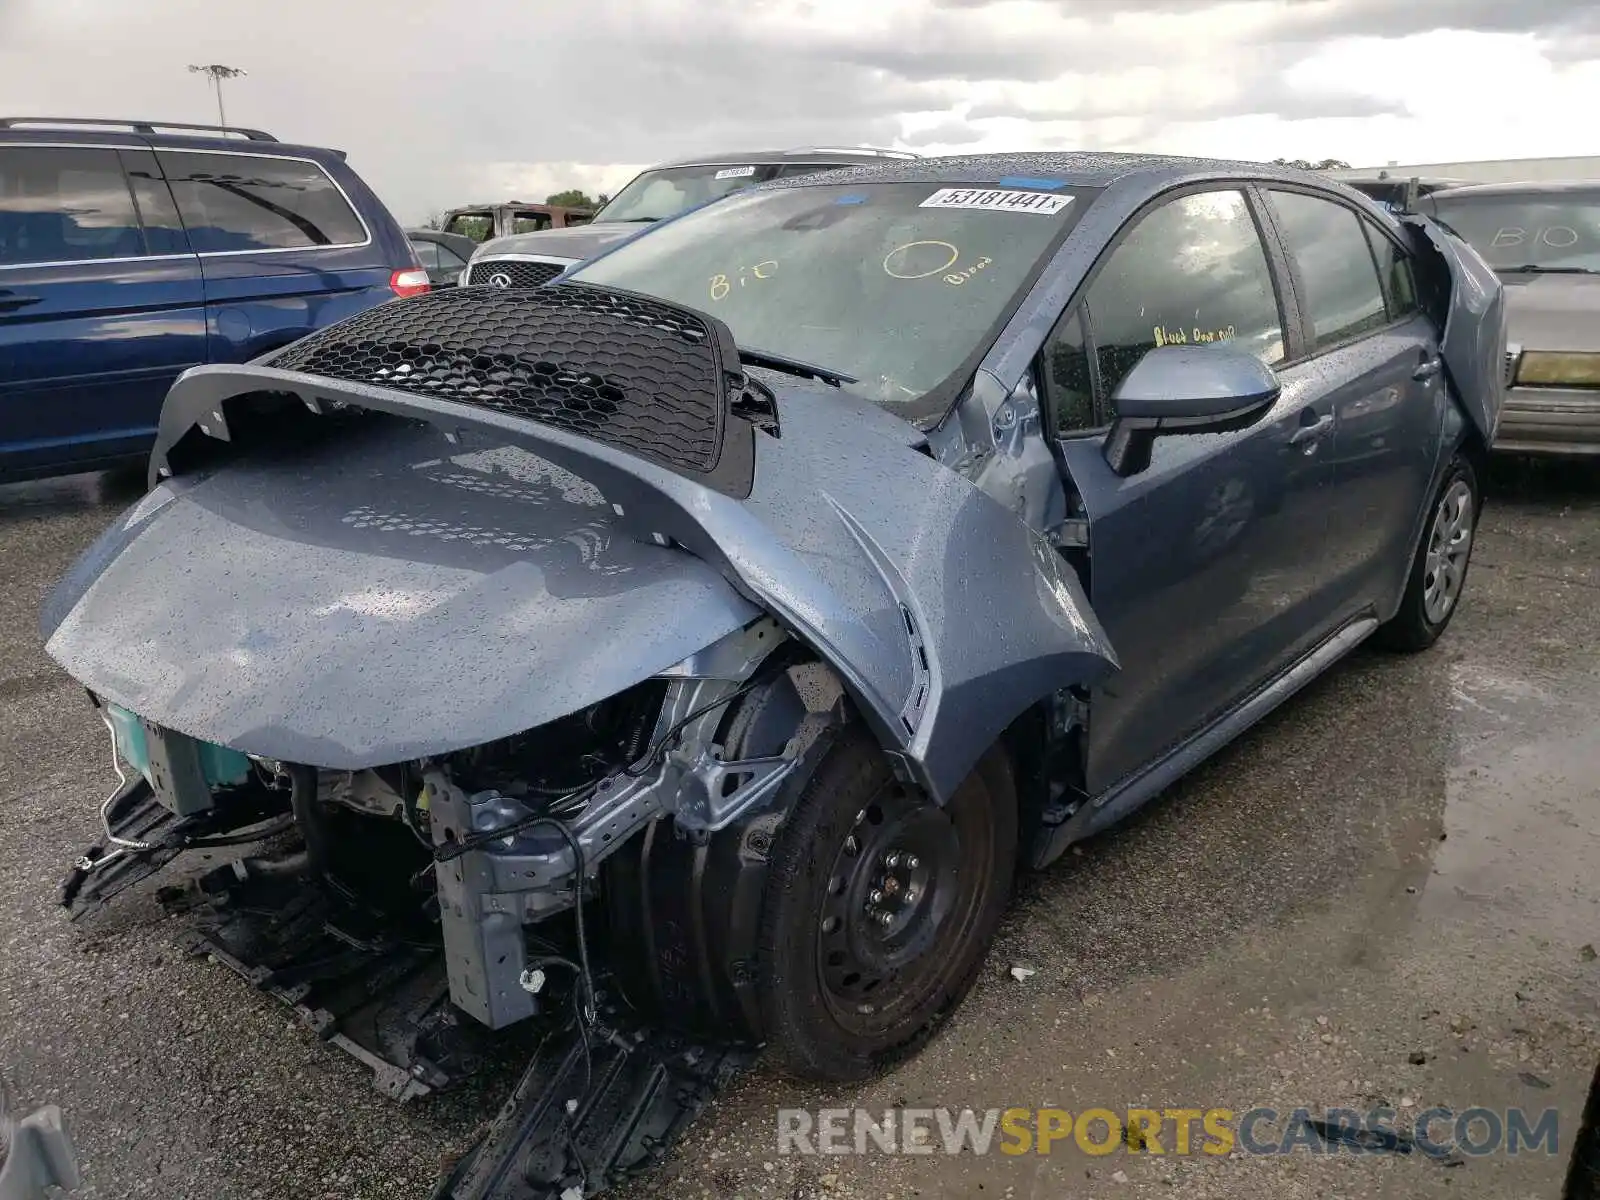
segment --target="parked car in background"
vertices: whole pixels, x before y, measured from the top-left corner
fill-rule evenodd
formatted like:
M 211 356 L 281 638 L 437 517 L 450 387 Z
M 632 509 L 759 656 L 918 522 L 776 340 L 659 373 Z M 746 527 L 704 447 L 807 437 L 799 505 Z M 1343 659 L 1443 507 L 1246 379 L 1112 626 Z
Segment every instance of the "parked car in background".
M 399 225 L 337 150 L 285 144 L 260 131 L 146 122 L 0 118 L 0 477 L 15 478 L 105 467 L 149 452 L 165 392 L 182 370 L 199 364 L 246 361 L 377 303 L 426 291 L 429 283 Z
M 189 373 L 170 393 L 146 498 L 84 554 L 44 605 L 45 647 L 99 706 L 126 782 L 100 809 L 109 837 L 80 857 L 61 898 L 92 909 L 190 847 L 242 844 L 247 826 L 304 835 L 280 860 L 215 866 L 212 951 L 376 1070 L 391 1094 L 478 1069 L 466 1039 L 531 1020 L 547 1030 L 527 1075 L 438 1197 L 583 1196 L 661 1156 L 743 1046 L 819 1084 L 859 1081 L 909 1058 L 941 1028 L 978 977 L 1021 866 L 1042 866 L 1144 804 L 1366 640 L 1421 652 L 1443 635 L 1462 597 L 1480 507 L 1482 470 L 1503 397 L 1503 288 L 1477 253 L 1421 216 L 1399 219 L 1315 175 L 1248 164 L 1119 154 L 1032 154 L 898 162 L 774 182 L 667 221 L 541 288 L 458 288 L 361 314 L 258 363 Z
M 474 205 L 448 210 L 439 221 L 443 231 L 467 237 L 475 243 L 481 243 L 489 239 L 552 229 L 570 228 L 588 223 L 593 215 L 592 209 L 512 201 L 494 204 Z
M 848 149 L 812 148 L 697 157 L 652 168 L 635 177 L 580 230 L 552 230 L 488 241 L 473 257 L 473 266 L 462 283 L 506 287 L 535 287 L 557 277 L 564 269 L 640 232 L 645 227 L 754 184 L 844 167 L 919 158 L 911 152 L 859 147 Z
M 431 284 L 434 288 L 455 287 L 478 243 L 467 237 L 434 229 L 414 229 L 405 231 L 419 262 L 428 275 Z
M 1600 181 L 1483 184 L 1436 191 L 1419 200 L 1418 208 L 1469 241 L 1497 272 L 1505 286 L 1509 325 L 1506 367 L 1509 388 L 1495 450 L 1540 455 L 1600 455 Z

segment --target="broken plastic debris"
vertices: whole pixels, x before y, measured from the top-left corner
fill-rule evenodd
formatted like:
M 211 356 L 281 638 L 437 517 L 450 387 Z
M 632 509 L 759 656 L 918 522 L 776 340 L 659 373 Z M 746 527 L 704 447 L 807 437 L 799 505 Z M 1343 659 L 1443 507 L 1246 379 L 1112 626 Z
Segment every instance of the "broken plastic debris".
M 1010 972 L 1013 978 L 1019 982 L 1024 982 L 1037 972 L 1034 968 L 1019 965 L 1011 968 Z

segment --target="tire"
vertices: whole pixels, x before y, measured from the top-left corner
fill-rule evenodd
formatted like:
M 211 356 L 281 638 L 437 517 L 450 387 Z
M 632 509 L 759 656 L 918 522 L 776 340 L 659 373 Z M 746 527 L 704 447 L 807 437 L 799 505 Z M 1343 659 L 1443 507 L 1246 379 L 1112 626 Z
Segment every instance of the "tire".
M 849 725 L 822 758 L 774 846 L 758 934 L 759 1000 L 770 1058 L 785 1073 L 807 1079 L 839 1082 L 866 1079 L 913 1055 L 932 1038 L 970 991 L 1009 900 L 1017 856 L 1018 807 L 1010 766 L 1002 751 L 990 751 L 943 809 L 895 778 L 879 746 L 856 724 Z
M 1575 1136 L 1567 1174 L 1560 1200 L 1600 1200 L 1600 1066 L 1597 1066 Z
M 1465 585 L 1482 499 L 1477 476 L 1471 462 L 1458 451 L 1433 499 L 1398 611 L 1376 633 L 1377 644 L 1397 652 L 1419 652 L 1432 646 L 1448 626 L 1458 606 Z

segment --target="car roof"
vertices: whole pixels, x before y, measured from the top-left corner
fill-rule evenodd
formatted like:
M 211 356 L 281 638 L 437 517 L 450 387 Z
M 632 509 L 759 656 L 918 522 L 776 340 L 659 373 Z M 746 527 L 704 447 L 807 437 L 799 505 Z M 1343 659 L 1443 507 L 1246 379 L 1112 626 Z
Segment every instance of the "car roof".
M 553 205 L 546 203 L 515 200 L 504 200 L 479 203 L 469 203 L 455 206 L 448 210 L 449 213 L 462 213 L 482 210 L 505 209 L 525 209 L 546 212 L 576 212 L 580 213 L 593 211 L 582 206 L 566 205 Z
M 1580 191 L 1600 191 L 1600 180 L 1578 180 L 1508 182 L 1470 184 L 1437 190 L 1430 194 L 1429 199 L 1444 199 L 1462 197 L 1482 197 L 1547 194 L 1556 195 Z
M 859 146 L 855 147 L 809 147 L 778 150 L 770 149 L 733 153 L 721 153 L 692 156 L 653 165 L 646 171 L 691 166 L 712 166 L 745 165 L 762 166 L 796 164 L 876 164 L 886 162 L 917 161 L 919 157 L 911 152 Z
M 1142 176 L 1152 189 L 1184 181 L 1202 181 L 1207 178 L 1262 179 L 1310 184 L 1370 205 L 1372 199 L 1328 176 L 1272 163 L 1239 162 L 1228 158 L 1193 158 L 1162 154 L 1121 154 L 1072 150 L 1040 150 L 1023 154 L 967 154 L 864 166 L 850 166 L 822 174 L 803 174 L 760 184 L 761 190 L 846 184 L 1002 184 L 1015 178 L 1020 187 L 1043 178 L 1070 187 L 1108 187 L 1119 180 Z
M 240 128 L 225 132 L 219 127 L 198 127 L 203 131 L 181 132 L 189 126 L 162 123 L 33 118 L 0 118 L 0 142 L 11 145 L 76 145 L 138 149 L 160 148 L 223 151 L 232 153 L 345 160 L 346 156 L 343 150 L 281 141 L 260 131 Z
M 1023 153 L 944 156 L 844 168 L 820 175 L 796 176 L 759 185 L 763 190 L 853 182 L 950 184 L 1003 183 L 1009 179 L 1032 182 L 1043 178 L 1069 186 L 1104 187 L 1130 176 L 1148 176 L 1152 183 L 1175 182 L 1182 179 L 1207 176 L 1272 179 L 1316 184 L 1329 190 L 1357 196 L 1361 194 L 1325 176 L 1264 163 L 1193 157 L 1106 152 L 1029 152 Z

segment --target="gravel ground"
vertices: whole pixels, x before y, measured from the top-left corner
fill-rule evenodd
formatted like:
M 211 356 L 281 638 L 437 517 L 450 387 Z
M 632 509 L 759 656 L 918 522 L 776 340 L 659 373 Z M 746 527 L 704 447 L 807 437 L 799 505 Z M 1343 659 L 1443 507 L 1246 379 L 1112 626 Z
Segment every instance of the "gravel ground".
M 1600 471 L 1510 463 L 1498 467 L 1462 611 L 1434 651 L 1411 659 L 1361 651 L 1147 810 L 1024 884 L 976 994 L 927 1053 L 886 1079 L 841 1093 L 793 1084 L 758 1069 L 725 1093 L 661 1172 L 619 1194 L 658 1197 L 1002 1197 L 1555 1195 L 1566 1154 L 1479 1157 L 1454 1168 L 1417 1156 L 1088 1156 L 1066 1141 L 1048 1156 L 778 1156 L 775 1109 L 848 1106 L 1228 1107 L 1557 1107 L 1569 1137 L 1600 1050 L 1600 888 L 1600 737 Z M 224 970 L 178 953 L 182 918 L 164 918 L 145 891 L 75 929 L 53 905 L 68 861 L 94 838 L 94 807 L 112 785 L 105 735 L 77 688 L 40 651 L 34 620 L 45 591 L 83 546 L 138 490 L 127 478 L 93 476 L 0 489 L 0 904 L 0 1059 L 28 1102 L 61 1104 L 83 1152 L 90 1198 L 425 1197 L 436 1168 L 492 1108 L 516 1064 L 508 1062 L 470 1091 L 399 1108 L 373 1092 L 365 1072 Z

